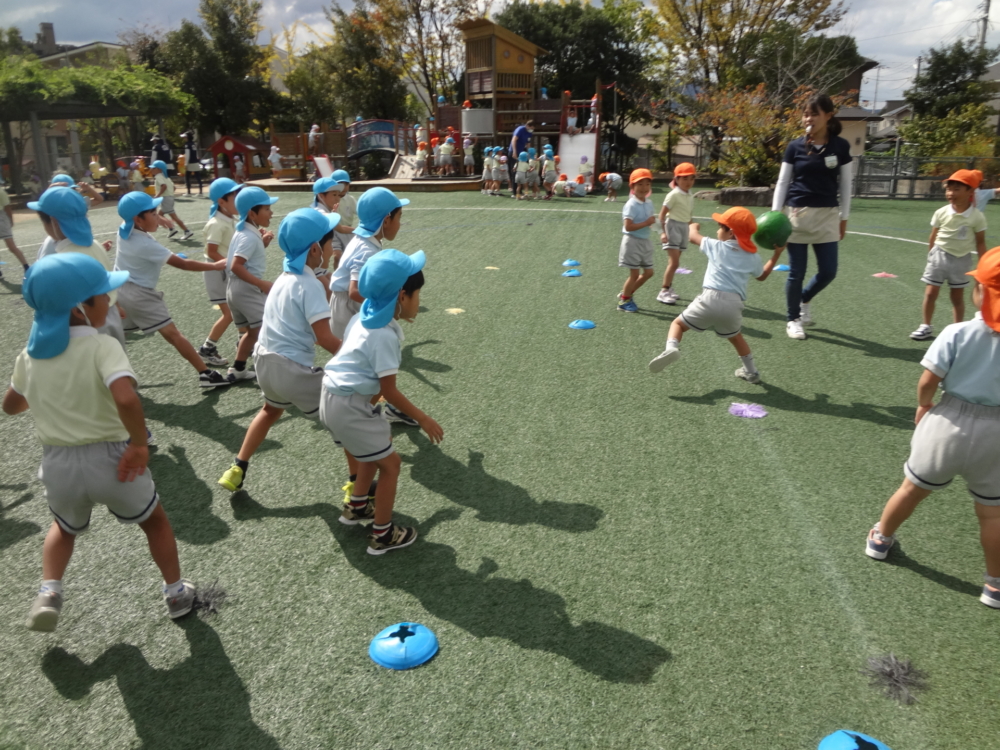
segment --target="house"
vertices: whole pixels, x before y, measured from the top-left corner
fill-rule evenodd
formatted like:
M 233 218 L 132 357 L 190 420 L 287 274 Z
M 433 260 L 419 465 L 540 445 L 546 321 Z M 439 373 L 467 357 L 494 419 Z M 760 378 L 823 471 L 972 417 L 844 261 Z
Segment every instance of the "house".
M 912 108 L 903 100 L 888 100 L 880 112 L 881 120 L 875 120 L 869 121 L 868 136 L 875 139 L 895 138 L 898 134 L 897 127 L 913 117 Z

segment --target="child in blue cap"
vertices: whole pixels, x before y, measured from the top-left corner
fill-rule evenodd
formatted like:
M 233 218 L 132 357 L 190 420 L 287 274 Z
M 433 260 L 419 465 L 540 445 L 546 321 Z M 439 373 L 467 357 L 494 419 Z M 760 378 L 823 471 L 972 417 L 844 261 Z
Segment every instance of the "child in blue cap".
M 255 378 L 255 374 L 245 367 L 256 343 L 263 318 L 265 299 L 272 285 L 262 278 L 266 270 L 266 248 L 274 236 L 267 230 L 273 214 L 271 207 L 279 198 L 270 196 L 262 189 L 254 186 L 242 188 L 237 194 L 235 202 L 238 218 L 227 256 L 227 300 L 234 322 L 238 328 L 245 331 L 240 338 L 233 366 L 229 368 L 227 376 L 233 382 Z
M 448 136 L 440 147 L 440 159 L 443 176 L 449 176 L 454 174 L 454 160 L 453 156 L 456 147 L 454 139 Z
M 208 221 L 203 229 L 205 245 L 204 254 L 207 259 L 214 262 L 225 260 L 235 229 L 236 208 L 235 203 L 236 194 L 243 186 L 229 178 L 218 178 L 210 184 L 209 196 L 211 201 Z M 232 322 L 232 315 L 226 299 L 227 273 L 224 269 L 204 272 L 204 280 L 210 305 L 218 306 L 221 315 L 213 325 L 207 338 L 197 352 L 207 364 L 220 367 L 230 364 L 218 351 L 218 343 Z
M 174 193 L 175 187 L 172 181 L 167 176 L 167 165 L 161 160 L 155 160 L 150 166 L 150 172 L 154 177 L 154 189 L 156 198 L 162 199 L 159 209 L 160 214 L 165 217 L 168 222 L 176 223 L 184 232 L 180 239 L 185 241 L 193 238 L 194 234 L 184 223 L 176 213 L 174 206 Z M 168 237 L 172 238 L 177 234 L 177 230 L 171 226 Z
M 343 170 L 337 170 L 331 176 L 318 179 L 313 184 L 314 201 L 312 207 L 324 214 L 335 214 L 339 217 L 329 255 L 315 273 L 328 289 L 329 278 L 324 278 L 332 269 L 329 268 L 331 256 L 333 261 L 333 269 L 338 266 L 346 244 L 340 237 L 351 235 L 354 225 L 344 220 L 339 210 L 340 204 L 344 200 L 350 184 L 349 175 Z M 352 197 L 348 201 L 356 221 L 356 205 Z
M 225 268 L 225 259 L 211 264 L 182 258 L 159 244 L 153 236 L 160 224 L 156 212 L 161 200 L 142 192 L 134 192 L 122 197 L 117 206 L 118 214 L 123 220 L 117 233 L 117 251 L 114 270 L 129 272 L 129 280 L 122 285 L 118 293 L 118 305 L 126 314 L 123 324 L 125 331 L 140 331 L 145 334 L 159 332 L 199 373 L 199 387 L 212 388 L 230 385 L 230 381 L 217 372 L 210 370 L 193 346 L 173 322 L 162 293 L 155 290 L 164 264 L 183 270 L 196 272 L 219 270 Z
M 341 169 L 333 171 L 331 178 L 340 188 L 339 202 L 336 211 L 341 217 L 341 224 L 336 231 L 333 248 L 339 260 L 342 256 L 344 251 L 353 238 L 352 232 L 358 225 L 357 201 L 350 193 L 351 180 L 349 173 L 345 170 Z
M 518 161 L 516 166 L 515 177 L 515 195 L 518 200 L 524 200 L 525 196 L 525 189 L 528 183 L 528 173 L 530 168 L 529 159 L 529 154 L 525 151 L 521 151 L 517 157 Z
M 309 418 L 318 419 L 323 370 L 313 366 L 316 343 L 335 356 L 341 343 L 329 330 L 330 311 L 324 286 L 314 273 L 329 256 L 335 227 L 339 224 L 339 214 L 323 214 L 313 208 L 302 208 L 292 212 L 282 221 L 278 231 L 278 243 L 285 255 L 282 273 L 274 283 L 266 299 L 263 322 L 254 352 L 257 378 L 265 403 L 250 425 L 232 467 L 225 472 L 217 484 L 233 492 L 242 488 L 251 457 L 286 409 L 294 406 Z
M 401 343 L 404 338 L 397 319 L 413 320 L 419 311 L 419 292 L 423 285 L 424 252 L 419 251 L 410 256 L 393 249 L 377 252 L 362 268 L 359 277 L 359 288 L 365 300 L 360 313 L 351 317 L 340 350 L 326 365 L 320 407 L 320 419 L 330 431 L 336 444 L 344 449 L 357 466 L 357 476 L 339 521 L 347 526 L 373 520 L 367 553 L 377 555 L 411 545 L 417 538 L 416 528 L 395 526 L 391 521 L 401 461 L 392 444 L 391 428 L 370 401 L 379 393 L 398 411 L 412 415 L 434 444 L 442 441 L 443 431 L 437 422 L 414 406 L 396 387 L 396 378 L 401 362 Z M 368 494 L 377 469 L 380 478 L 372 501 Z
M 168 616 L 178 619 L 192 610 L 196 588 L 181 576 L 175 539 L 148 469 L 147 433 L 141 401 L 136 391 L 136 376 L 122 347 L 110 337 L 97 333 L 107 315 L 116 313 L 108 294 L 129 280 L 126 272 L 108 272 L 97 260 L 78 253 L 61 253 L 44 258 L 29 269 L 22 286 L 24 300 L 36 312 L 26 348 L 17 356 L 10 385 L 3 399 L 2 410 L 11 416 L 31 409 L 43 453 L 40 476 L 45 487 L 45 497 L 54 518 L 43 547 L 43 584 L 30 610 L 27 624 L 32 630 L 51 631 L 56 627 L 63 601 L 62 580 L 73 551 L 76 536 L 88 529 L 94 505 L 103 504 L 122 523 L 139 525 L 147 537 L 151 554 L 163 577 Z
M 537 158 L 537 150 L 533 147 L 529 147 L 528 152 L 528 160 L 527 187 L 532 189 L 532 199 L 538 199 L 539 195 L 540 177 L 540 164 Z

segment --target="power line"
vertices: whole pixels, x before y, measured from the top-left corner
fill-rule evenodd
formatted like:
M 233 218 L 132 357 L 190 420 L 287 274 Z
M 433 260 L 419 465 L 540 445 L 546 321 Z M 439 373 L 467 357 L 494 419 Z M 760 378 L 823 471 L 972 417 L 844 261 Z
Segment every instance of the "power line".
M 896 32 L 889 34 L 855 40 L 858 42 L 868 41 L 917 32 L 925 30 L 942 28 L 943 27 L 951 26 L 962 23 L 966 23 L 969 21 L 959 21 L 946 24 L 942 24 L 904 31 Z

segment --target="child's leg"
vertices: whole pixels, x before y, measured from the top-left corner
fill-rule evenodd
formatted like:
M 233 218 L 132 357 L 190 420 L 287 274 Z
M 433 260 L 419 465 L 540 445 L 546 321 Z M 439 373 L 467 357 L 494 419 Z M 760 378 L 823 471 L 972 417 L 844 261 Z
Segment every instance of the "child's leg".
M 345 450 L 344 452 L 349 468 L 349 476 L 355 477 L 355 482 L 359 471 L 360 463 L 356 460 L 352 454 Z
M 936 302 L 941 288 L 935 285 L 927 284 L 925 294 L 922 306 L 923 320 L 924 324 L 930 326 L 933 318 Z
M 750 347 L 741 333 L 729 339 L 735 348 L 738 354 L 741 358 L 749 356 L 751 353 Z
M 376 490 L 374 523 L 379 526 L 391 523 L 398 478 L 401 465 L 401 461 L 398 453 L 393 452 L 388 456 L 378 461 L 372 462 L 359 462 L 357 478 L 353 493 L 356 496 L 367 494 L 377 471 L 379 478 Z
M 260 326 L 248 329 L 240 338 L 238 345 L 235 361 L 240 362 L 245 362 L 251 354 L 259 336 Z
M 160 222 L 163 227 L 171 230 L 175 229 L 174 223 L 167 214 L 160 212 L 159 215 L 161 222 Z
M 950 297 L 953 310 L 953 319 L 955 323 L 963 322 L 965 313 L 965 299 L 964 294 L 965 288 L 961 287 L 955 288 L 953 286 L 950 290 Z
M 664 274 L 662 286 L 663 289 L 669 289 L 672 285 L 673 278 L 679 266 L 679 262 L 681 251 L 675 248 L 667 248 L 668 258 L 668 263 Z
M 185 232 L 189 231 L 188 228 L 176 213 L 177 212 L 171 212 L 167 215 Z
M 152 558 L 160 570 L 164 583 L 169 584 L 175 583 L 181 579 L 181 575 L 175 537 L 166 514 L 159 502 L 155 509 L 149 517 L 139 525 L 147 537 L 148 544 Z
M 894 535 L 903 522 L 907 520 L 920 502 L 931 494 L 931 490 L 926 490 L 915 485 L 908 478 L 904 478 L 903 482 L 884 507 L 879 523 L 879 532 L 886 537 Z
M 27 267 L 28 263 L 25 257 L 15 243 L 14 238 L 6 238 L 5 242 L 8 249 L 18 260 L 23 267 Z
M 207 367 L 204 361 L 189 341 L 181 333 L 173 322 L 163 328 L 159 329 L 159 333 L 200 373 L 205 371 Z
M 653 276 L 653 269 L 647 268 L 645 269 L 630 269 L 630 273 L 629 278 L 626 282 L 622 293 L 624 297 L 630 297 Z
M 223 302 L 219 304 L 221 316 L 213 326 L 208 337 L 211 341 L 218 342 L 224 334 L 232 322 L 232 315 L 230 310 L 228 304 Z
M 272 426 L 278 421 L 285 411 L 266 403 L 251 422 L 246 433 L 241 447 L 237 455 L 238 460 L 248 461 L 263 442 Z
M 671 323 L 668 333 L 668 346 L 672 340 L 678 344 L 682 338 L 683 334 L 690 329 L 688 326 L 683 323 L 680 317 L 676 317 Z
M 1000 506 L 987 506 L 976 502 L 975 507 L 980 526 L 980 537 L 985 557 L 987 574 L 993 578 L 1000 578 Z
M 44 541 L 43 550 L 43 570 L 42 574 L 44 580 L 57 580 L 61 581 L 73 552 L 76 536 L 64 530 L 57 522 L 53 521 Z

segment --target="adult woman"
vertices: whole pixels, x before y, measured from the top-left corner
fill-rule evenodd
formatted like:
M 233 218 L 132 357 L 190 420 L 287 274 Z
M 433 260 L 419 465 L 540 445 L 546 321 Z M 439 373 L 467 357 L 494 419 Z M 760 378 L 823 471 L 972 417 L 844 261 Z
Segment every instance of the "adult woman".
M 802 118 L 807 134 L 789 143 L 784 156 L 772 206 L 773 210 L 785 210 L 791 220 L 793 231 L 788 243 L 790 270 L 786 284 L 787 317 L 786 332 L 791 339 L 806 339 L 804 327 L 813 324 L 809 303 L 836 277 L 838 261 L 838 244 L 845 234 L 850 207 L 852 170 L 849 142 L 839 136 L 842 126 L 834 115 L 835 108 L 829 96 L 818 93 L 805 102 Z M 816 274 L 803 289 L 810 243 L 814 250 L 818 269 Z

